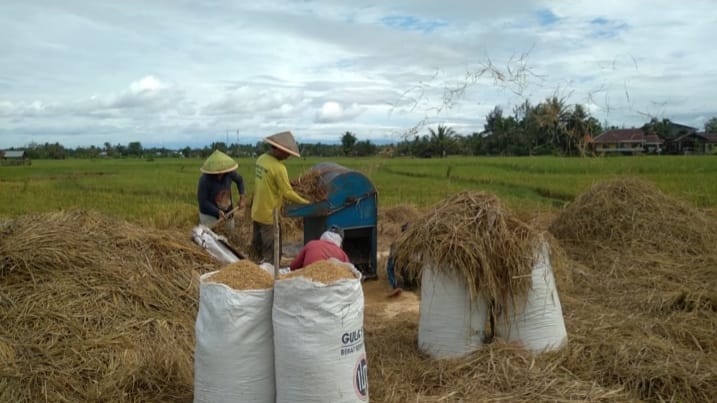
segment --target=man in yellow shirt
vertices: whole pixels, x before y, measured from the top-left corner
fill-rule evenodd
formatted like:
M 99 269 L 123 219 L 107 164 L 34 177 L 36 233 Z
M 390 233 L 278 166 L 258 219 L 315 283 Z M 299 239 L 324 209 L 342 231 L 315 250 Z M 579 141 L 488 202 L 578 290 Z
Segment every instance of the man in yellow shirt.
M 285 165 L 281 162 L 292 155 L 298 157 L 300 156 L 298 147 L 291 132 L 287 131 L 272 135 L 263 140 L 272 147 L 269 151 L 261 155 L 257 160 L 255 166 L 255 185 L 251 213 L 253 225 L 252 246 L 256 254 L 262 262 L 272 262 L 274 241 L 273 224 L 273 209 L 280 208 L 285 200 L 296 203 L 306 204 L 311 203 L 296 193 L 291 186 Z M 281 246 L 281 235 L 280 233 L 279 243 Z

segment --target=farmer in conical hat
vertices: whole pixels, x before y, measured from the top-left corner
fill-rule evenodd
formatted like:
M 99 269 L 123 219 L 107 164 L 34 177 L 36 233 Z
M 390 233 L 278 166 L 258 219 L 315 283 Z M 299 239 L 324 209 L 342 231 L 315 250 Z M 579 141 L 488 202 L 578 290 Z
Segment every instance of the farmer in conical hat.
M 243 178 L 236 171 L 238 165 L 230 156 L 216 149 L 205 161 L 200 170 L 202 174 L 199 179 L 197 191 L 197 197 L 199 208 L 199 215 L 200 223 L 211 228 L 219 220 L 226 220 L 228 229 L 234 230 L 234 221 L 230 219 L 230 213 L 233 209 L 233 202 L 231 189 L 232 181 L 236 184 L 239 196 L 238 209 L 245 206 L 244 196 L 245 192 Z
M 255 166 L 255 186 L 251 212 L 253 224 L 252 246 L 260 261 L 272 263 L 274 235 L 273 228 L 273 210 L 281 207 L 285 200 L 296 203 L 305 204 L 310 203 L 294 191 L 290 183 L 285 165 L 281 162 L 292 156 L 300 157 L 297 144 L 291 132 L 285 131 L 267 137 L 263 140 L 270 145 L 270 150 L 258 157 Z

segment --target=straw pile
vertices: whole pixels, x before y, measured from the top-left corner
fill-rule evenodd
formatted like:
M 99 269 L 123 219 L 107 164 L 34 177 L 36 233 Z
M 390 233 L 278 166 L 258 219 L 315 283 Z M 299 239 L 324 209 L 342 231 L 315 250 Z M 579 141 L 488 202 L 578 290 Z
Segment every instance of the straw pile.
M 334 263 L 328 260 L 324 260 L 315 262 L 301 269 L 294 271 L 282 276 L 281 279 L 286 279 L 298 277 L 302 277 L 324 284 L 331 284 L 343 279 L 355 279 L 356 275 L 347 267 L 343 265 Z
M 666 195 L 651 183 L 635 178 L 626 178 L 597 183 L 588 191 L 580 195 L 566 208 L 550 227 L 550 231 L 565 242 L 601 248 L 618 248 L 677 256 L 698 256 L 713 251 L 717 236 L 717 229 L 712 218 L 685 203 Z
M 326 200 L 328 196 L 324 187 L 321 183 L 321 175 L 324 173 L 319 169 L 311 169 L 306 171 L 297 178 L 290 180 L 290 182 L 294 191 L 313 203 Z
M 396 263 L 418 276 L 424 263 L 430 263 L 440 270 L 447 270 L 465 280 L 471 296 L 476 299 L 481 294 L 496 301 L 507 302 L 526 295 L 529 288 L 537 237 L 533 230 L 515 218 L 502 205 L 497 197 L 489 193 L 467 191 L 455 195 L 437 204 L 403 233 L 396 242 Z
M 268 272 L 249 260 L 240 260 L 236 262 L 223 267 L 223 268 L 207 277 L 205 281 L 224 284 L 235 290 L 255 290 L 273 288 L 273 278 Z
M 599 183 L 580 196 L 563 211 L 550 228 L 566 249 L 570 257 L 582 265 L 573 272 L 574 285 L 569 296 L 561 295 L 571 339 L 571 348 L 584 359 L 582 364 L 570 369 L 573 373 L 591 377 L 606 385 L 619 384 L 641 399 L 653 401 L 711 401 L 717 394 L 717 315 L 717 221 L 683 202 L 669 197 L 647 182 L 629 178 Z
M 146 229 L 90 212 L 72 211 L 19 217 L 4 226 L 0 239 L 0 348 L 3 359 L 0 368 L 0 402 L 44 401 L 191 401 L 193 380 L 193 328 L 197 310 L 199 273 L 215 269 L 211 258 L 183 234 Z
M 393 238 L 398 237 L 401 233 L 401 228 L 404 224 L 414 222 L 422 215 L 416 206 L 409 204 L 404 204 L 379 210 L 377 219 L 378 225 L 378 233 L 383 238 Z

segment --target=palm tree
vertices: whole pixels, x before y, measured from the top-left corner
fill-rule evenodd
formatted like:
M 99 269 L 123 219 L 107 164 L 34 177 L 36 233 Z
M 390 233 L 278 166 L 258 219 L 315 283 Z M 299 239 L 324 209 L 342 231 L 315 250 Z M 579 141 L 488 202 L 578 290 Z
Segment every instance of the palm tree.
M 547 131 L 551 138 L 551 143 L 555 146 L 561 148 L 565 151 L 569 150 L 569 145 L 570 141 L 566 138 L 566 132 L 565 127 L 568 114 L 565 107 L 564 99 L 560 99 L 555 95 L 537 106 L 535 110 L 536 115 L 536 119 L 540 128 Z
M 434 131 L 433 128 L 429 128 L 430 136 L 430 142 L 433 149 L 438 152 L 441 158 L 444 158 L 447 154 L 447 152 L 455 141 L 455 137 L 456 133 L 452 128 L 440 125 L 438 125 L 437 130 Z

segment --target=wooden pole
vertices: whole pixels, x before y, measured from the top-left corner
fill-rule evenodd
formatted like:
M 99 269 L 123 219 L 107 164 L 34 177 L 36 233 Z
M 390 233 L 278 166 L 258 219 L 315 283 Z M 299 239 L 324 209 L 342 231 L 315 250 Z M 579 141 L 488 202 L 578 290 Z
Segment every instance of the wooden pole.
M 273 254 L 274 274 L 274 278 L 278 280 L 281 254 L 280 230 L 279 221 L 279 212 L 277 208 L 273 208 L 273 235 L 274 233 L 273 242 Z

